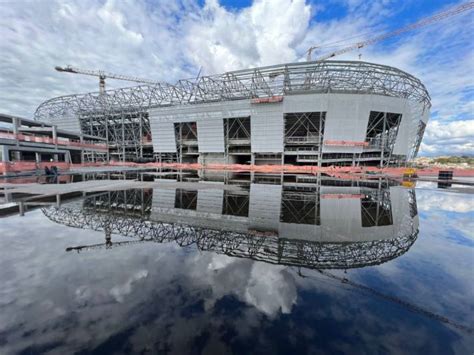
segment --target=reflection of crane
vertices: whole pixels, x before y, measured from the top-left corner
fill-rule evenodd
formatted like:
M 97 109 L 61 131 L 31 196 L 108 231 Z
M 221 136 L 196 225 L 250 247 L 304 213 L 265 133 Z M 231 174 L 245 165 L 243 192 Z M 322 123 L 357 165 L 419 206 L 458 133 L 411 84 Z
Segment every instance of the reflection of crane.
M 322 61 L 348 52 L 365 47 L 395 36 L 423 27 L 469 10 L 474 7 L 474 2 L 469 2 L 460 5 L 419 21 L 398 29 L 397 30 L 379 35 L 367 40 L 353 44 L 349 46 L 315 59 Z M 313 51 L 322 46 L 312 46 L 307 51 L 307 61 L 311 61 L 311 56 Z
M 60 72 L 64 72 L 94 76 L 99 77 L 99 90 L 102 95 L 105 91 L 105 79 L 107 78 L 126 81 L 155 85 L 159 83 L 156 81 L 135 77 L 116 74 L 108 73 L 109 72 L 90 70 L 77 68 L 69 65 L 65 67 L 56 66 L 55 69 Z
M 447 324 L 471 334 L 474 330 L 470 327 L 457 323 L 446 317 L 438 314 L 414 304 L 393 296 L 374 289 L 365 285 L 350 280 L 345 277 L 341 277 L 329 271 L 320 269 L 315 269 L 316 271 L 325 276 L 336 281 L 346 284 L 357 290 L 368 293 L 385 300 L 399 305 L 412 312 L 417 313 Z M 314 277 L 308 276 L 301 273 L 301 269 L 297 268 L 297 274 L 304 279 L 309 277 L 315 279 Z
M 138 244 L 146 242 L 151 240 L 130 240 L 132 241 L 127 241 L 115 242 L 107 241 L 104 243 L 100 243 L 88 245 L 83 245 L 79 246 L 69 247 L 66 248 L 66 252 L 74 251 L 78 252 L 85 251 L 101 249 L 110 249 L 115 248 L 121 246 L 131 245 Z

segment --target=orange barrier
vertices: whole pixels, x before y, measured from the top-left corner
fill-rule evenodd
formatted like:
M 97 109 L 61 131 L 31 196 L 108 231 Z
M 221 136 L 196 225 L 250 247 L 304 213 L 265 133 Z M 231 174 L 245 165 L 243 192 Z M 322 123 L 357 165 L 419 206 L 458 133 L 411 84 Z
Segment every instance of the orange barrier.
M 321 199 L 360 199 L 365 197 L 365 195 L 361 194 L 321 194 Z
M 251 99 L 251 103 L 253 104 L 272 103 L 282 102 L 284 98 L 283 96 L 273 96 L 269 97 L 257 98 Z
M 69 170 L 71 164 L 64 162 L 40 162 L 40 163 L 25 161 L 18 161 L 16 162 L 0 162 L 0 173 L 4 173 L 13 172 L 13 173 L 20 172 L 26 172 L 33 171 L 42 170 L 46 167 L 50 168 L 52 166 L 56 166 L 60 170 Z
M 398 178 L 403 177 L 407 167 L 393 168 L 361 167 L 341 167 L 331 166 L 327 167 L 286 165 L 252 165 L 230 164 L 166 163 L 155 162 L 145 163 L 121 162 L 112 161 L 107 163 L 101 162 L 92 163 L 74 164 L 59 162 L 44 162 L 38 164 L 34 162 L 14 162 L 0 163 L 0 173 L 11 172 L 29 171 L 39 169 L 43 170 L 45 166 L 55 165 L 61 170 L 67 170 L 75 168 L 88 167 L 109 167 L 116 166 L 150 168 L 167 168 L 177 170 L 208 170 L 242 172 L 252 172 L 274 174 L 286 173 L 325 174 L 332 177 L 344 179 L 358 179 L 370 177 L 383 176 Z M 474 169 L 459 169 L 432 168 L 428 169 L 419 169 L 415 171 L 418 176 L 437 176 L 440 170 L 452 170 L 454 173 L 454 177 L 474 177 Z
M 358 141 L 349 141 L 339 140 L 341 141 L 333 140 L 325 140 L 323 143 L 323 145 L 330 146 L 355 146 L 353 147 L 362 146 L 364 147 L 369 145 L 369 143 L 368 142 Z

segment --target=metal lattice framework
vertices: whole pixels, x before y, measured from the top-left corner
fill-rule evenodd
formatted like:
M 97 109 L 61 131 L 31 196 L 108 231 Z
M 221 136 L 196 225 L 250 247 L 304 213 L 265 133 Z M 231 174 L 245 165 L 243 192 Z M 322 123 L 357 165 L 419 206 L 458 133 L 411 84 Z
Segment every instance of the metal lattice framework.
M 431 106 L 429 94 L 420 80 L 407 73 L 392 67 L 359 61 L 317 61 L 313 62 L 294 63 L 228 72 L 223 74 L 201 77 L 195 80 L 180 80 L 175 84 L 159 83 L 155 85 L 146 85 L 110 90 L 102 94 L 98 92 L 57 97 L 42 103 L 35 112 L 35 119 L 55 122 L 63 120 L 67 117 L 79 120 L 82 132 L 108 138 L 109 143 L 116 148 L 116 153 L 122 158 L 129 156 L 143 157 L 143 149 L 151 135 L 148 114 L 150 108 L 269 97 L 302 93 L 356 93 L 373 94 L 405 98 L 416 104 L 423 111 Z
M 198 249 L 211 251 L 235 257 L 248 258 L 275 264 L 321 269 L 347 269 L 379 264 L 400 256 L 407 251 L 416 240 L 419 231 L 410 222 L 390 239 L 358 242 L 316 242 L 281 238 L 273 233 L 247 233 L 198 227 L 177 223 L 165 223 L 150 219 L 152 193 L 146 193 L 142 190 L 129 190 L 112 192 L 93 197 L 86 198 L 83 203 L 70 203 L 61 207 L 42 208 L 44 215 L 54 222 L 71 227 L 105 232 L 106 243 L 70 248 L 78 251 L 104 247 L 109 248 L 141 242 L 151 242 L 164 243 L 175 242 L 181 246 L 195 245 Z M 114 234 L 133 238 L 132 243 L 111 243 L 109 237 Z

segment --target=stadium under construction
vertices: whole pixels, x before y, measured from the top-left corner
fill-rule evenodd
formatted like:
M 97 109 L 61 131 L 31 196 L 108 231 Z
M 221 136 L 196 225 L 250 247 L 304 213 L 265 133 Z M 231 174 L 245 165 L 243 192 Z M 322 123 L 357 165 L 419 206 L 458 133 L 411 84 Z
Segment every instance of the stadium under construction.
M 87 155 L 82 160 L 105 161 L 149 161 L 191 163 L 253 164 L 257 165 L 268 164 L 363 166 L 367 165 L 384 167 L 404 164 L 417 155 L 430 112 L 430 96 L 419 79 L 401 70 L 388 66 L 358 61 L 314 61 L 279 65 L 242 70 L 188 80 L 180 80 L 175 84 L 161 83 L 53 98 L 41 104 L 35 112 L 35 119 L 53 124 L 64 130 L 77 131 L 84 135 L 103 138 L 108 142 L 108 153 Z

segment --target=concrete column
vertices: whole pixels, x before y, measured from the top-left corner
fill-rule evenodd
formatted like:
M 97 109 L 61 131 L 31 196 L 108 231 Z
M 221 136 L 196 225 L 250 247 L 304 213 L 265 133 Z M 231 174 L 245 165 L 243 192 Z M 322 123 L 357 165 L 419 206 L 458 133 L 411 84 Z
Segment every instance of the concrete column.
M 1 146 L 0 150 L 1 149 L 2 150 L 1 159 L 2 162 L 8 162 L 9 160 L 9 151 L 7 147 L 8 146 Z
M 13 131 L 16 136 L 19 132 L 19 129 L 20 123 L 18 118 L 13 118 L 12 121 L 13 127 Z M 19 140 L 16 140 L 16 145 L 19 146 Z
M 19 121 L 18 118 L 13 118 L 12 122 L 13 126 L 13 132 L 16 134 L 18 134 L 19 130 L 19 128 L 18 130 L 20 123 L 19 125 Z
M 56 150 L 58 148 L 57 145 L 57 126 L 53 125 L 52 128 L 52 137 L 54 141 L 55 146 Z

